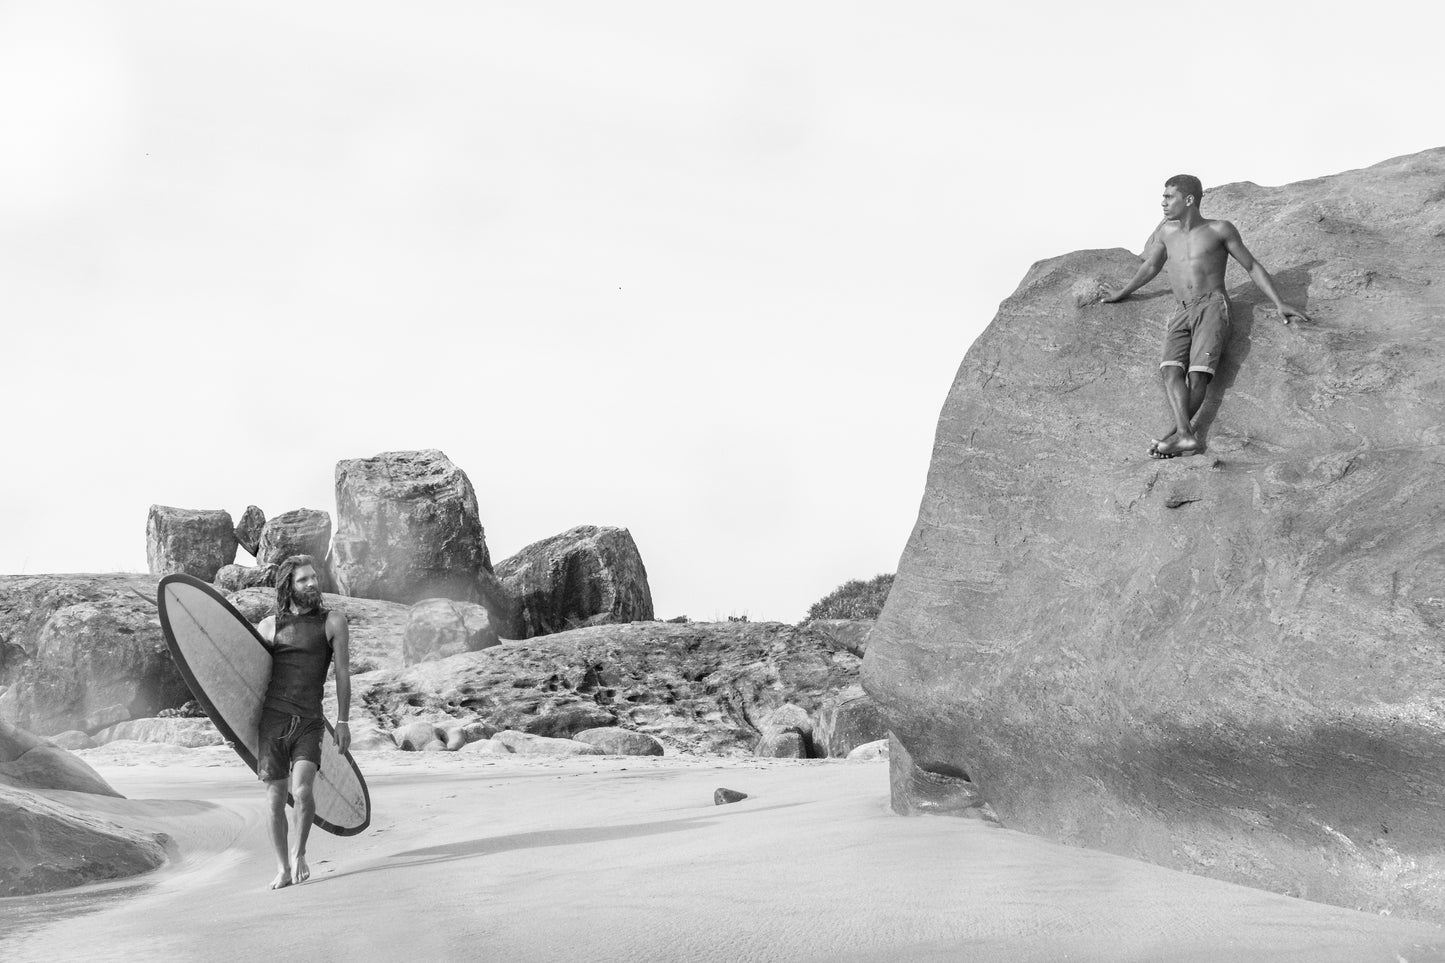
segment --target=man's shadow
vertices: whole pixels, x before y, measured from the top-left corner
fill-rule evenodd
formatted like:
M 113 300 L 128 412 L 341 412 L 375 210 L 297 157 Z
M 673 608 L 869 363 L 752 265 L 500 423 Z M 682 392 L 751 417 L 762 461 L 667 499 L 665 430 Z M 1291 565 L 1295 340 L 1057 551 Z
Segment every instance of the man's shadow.
M 1228 292 L 1230 307 L 1230 336 L 1219 368 L 1211 382 L 1204 402 L 1194 420 L 1195 431 L 1204 450 L 1208 450 L 1208 433 L 1223 404 L 1225 394 L 1234 384 L 1252 349 L 1252 334 L 1257 322 L 1262 318 L 1271 323 L 1279 323 L 1272 303 L 1247 277 L 1245 282 Z M 1324 262 L 1315 260 L 1272 274 L 1277 292 L 1282 300 L 1309 313 L 1308 294 L 1313 269 Z M 1317 323 L 1290 322 L 1307 327 Z M 1170 417 L 1166 408 L 1166 420 Z

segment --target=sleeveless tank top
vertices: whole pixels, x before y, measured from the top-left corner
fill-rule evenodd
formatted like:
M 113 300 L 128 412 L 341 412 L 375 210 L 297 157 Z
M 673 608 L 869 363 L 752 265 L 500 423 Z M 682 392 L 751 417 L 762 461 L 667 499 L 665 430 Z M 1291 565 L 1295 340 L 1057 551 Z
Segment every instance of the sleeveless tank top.
M 323 689 L 332 655 L 331 645 L 326 636 L 327 610 L 319 609 L 299 615 L 283 612 L 277 614 L 274 641 L 269 648 L 273 659 L 271 678 L 262 709 L 308 718 L 321 718 Z

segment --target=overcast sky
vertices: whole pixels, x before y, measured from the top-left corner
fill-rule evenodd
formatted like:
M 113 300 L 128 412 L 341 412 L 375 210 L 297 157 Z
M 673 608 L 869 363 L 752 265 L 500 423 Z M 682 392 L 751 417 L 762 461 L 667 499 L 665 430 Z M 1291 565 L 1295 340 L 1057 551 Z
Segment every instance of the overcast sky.
M 0 573 L 144 570 L 147 507 L 333 509 L 335 461 L 397 449 L 440 447 L 472 478 L 494 561 L 578 523 L 629 527 L 645 559 L 659 617 L 794 619 L 842 581 L 894 570 L 921 499 L 938 411 L 964 352 L 1034 261 L 1080 248 L 1138 247 L 1155 223 L 1162 179 L 1187 170 L 1211 185 L 1240 180 L 1279 185 L 1445 144 L 1438 99 L 1441 14 L 1420 3 L 1000 3 L 982 14 L 961 3 L 277 2 L 0 0 L 0 418 Z

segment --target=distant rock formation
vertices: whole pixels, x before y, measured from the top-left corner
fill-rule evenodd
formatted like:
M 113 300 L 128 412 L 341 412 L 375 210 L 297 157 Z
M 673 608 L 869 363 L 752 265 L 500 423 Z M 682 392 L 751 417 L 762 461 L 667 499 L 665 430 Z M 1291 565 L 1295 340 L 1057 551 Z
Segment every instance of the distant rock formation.
M 765 715 L 785 702 L 795 704 L 805 716 L 818 710 L 829 697 L 857 681 L 858 658 L 836 650 L 821 635 L 778 623 L 635 623 L 584 628 L 501 645 L 352 679 L 353 719 L 365 713 L 390 731 L 420 720 L 434 726 L 444 716 L 542 736 L 570 736 L 591 728 L 616 726 L 656 737 L 673 750 L 751 756 L 760 737 Z
M 861 687 L 854 685 L 842 690 L 826 699 L 816 715 L 812 736 L 819 755 L 831 758 L 846 758 L 853 749 L 862 745 L 886 739 L 888 735 L 887 725 L 880 709 Z
M 223 567 L 215 574 L 214 583 L 222 592 L 234 592 L 249 588 L 257 587 L 274 588 L 277 566 L 273 564 L 252 566 L 232 564 Z
M 497 566 L 495 572 L 517 611 L 520 639 L 586 626 L 652 620 L 654 613 L 645 567 L 630 532 L 624 528 L 583 525 L 529 545 Z
M 128 574 L 0 576 L 0 720 L 45 735 L 72 730 L 94 731 L 133 718 L 153 716 L 161 709 L 179 705 L 191 696 L 166 649 L 154 601 L 158 578 Z
M 1125 250 L 1079 252 L 1036 263 L 965 356 L 941 415 L 923 503 L 886 605 L 870 637 L 863 678 L 909 760 L 893 752 L 895 809 L 917 810 L 923 781 L 948 782 L 945 809 L 979 791 L 1008 827 L 1189 871 L 1339 905 L 1436 920 L 1445 915 L 1445 666 L 1440 647 L 1445 603 L 1445 148 L 1276 189 L 1236 183 L 1206 193 L 1203 215 L 1234 221 L 1287 300 L 1307 310 L 1314 323 L 1285 325 L 1236 265 L 1227 275 L 1234 330 L 1200 422 L 1208 453 L 1166 462 L 1145 458 L 1146 444 L 1168 424 L 1156 379 L 1162 326 L 1175 307 L 1161 279 L 1120 305 L 1098 304 L 1104 285 L 1128 280 L 1139 261 Z
M 74 755 L 16 727 L 0 722 L 0 842 L 0 897 L 22 896 L 132 875 L 155 868 L 165 860 L 165 836 L 125 830 L 84 810 L 81 794 L 119 796 L 92 768 Z M 63 794 L 57 799 L 49 794 L 57 790 Z
M 392 452 L 339 462 L 335 471 L 337 525 L 333 548 L 333 569 L 341 594 L 410 604 L 425 598 L 447 598 L 459 601 L 483 602 L 480 576 L 492 570 L 474 490 L 466 474 L 438 450 Z
M 262 534 L 266 521 L 266 517 L 263 511 L 256 505 L 248 505 L 235 527 L 234 533 L 239 546 L 252 556 L 259 559 L 259 548 Z
M 158 576 L 175 573 L 183 573 L 210 582 L 221 567 L 234 562 L 237 545 L 235 530 L 230 514 L 223 510 L 197 510 L 152 504 L 147 519 L 146 538 L 147 558 L 150 574 Z
M 278 565 L 292 555 L 307 555 L 313 558 L 323 591 L 336 592 L 336 586 L 328 561 L 332 531 L 331 515 L 325 511 L 303 508 L 285 512 L 266 520 L 259 541 L 257 559 L 260 565 Z
M 462 652 L 478 650 L 499 644 L 500 639 L 486 609 L 478 604 L 442 599 L 421 600 L 410 608 L 403 636 L 403 661 L 408 664 L 448 657 Z

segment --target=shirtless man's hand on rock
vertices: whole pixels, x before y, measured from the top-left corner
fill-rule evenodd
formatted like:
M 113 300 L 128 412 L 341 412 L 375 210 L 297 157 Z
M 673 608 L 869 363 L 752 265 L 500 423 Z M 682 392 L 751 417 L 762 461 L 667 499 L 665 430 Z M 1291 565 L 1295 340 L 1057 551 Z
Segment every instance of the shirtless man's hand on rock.
M 1302 311 L 1290 305 L 1282 303 L 1279 308 L 1280 315 L 1283 323 L 1288 325 L 1292 319 L 1307 323 L 1312 320 Z

